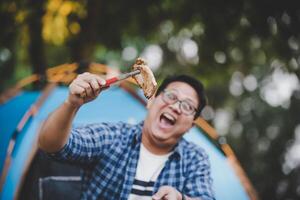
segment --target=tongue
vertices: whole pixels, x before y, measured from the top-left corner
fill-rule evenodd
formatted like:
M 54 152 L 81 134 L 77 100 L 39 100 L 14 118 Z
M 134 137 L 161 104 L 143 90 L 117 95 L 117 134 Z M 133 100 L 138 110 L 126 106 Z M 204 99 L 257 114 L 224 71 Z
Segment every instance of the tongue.
M 161 117 L 160 121 L 163 128 L 171 128 L 169 127 L 173 126 L 172 122 L 168 119 L 164 117 Z

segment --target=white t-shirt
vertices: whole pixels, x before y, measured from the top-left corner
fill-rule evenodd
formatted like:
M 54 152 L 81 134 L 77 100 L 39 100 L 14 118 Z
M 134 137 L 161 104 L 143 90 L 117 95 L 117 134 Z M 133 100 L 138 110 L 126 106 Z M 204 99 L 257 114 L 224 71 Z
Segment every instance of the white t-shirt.
M 129 200 L 151 200 L 154 185 L 169 156 L 172 153 L 170 153 L 163 155 L 156 155 L 150 152 L 141 144 L 140 153 L 135 177 L 131 192 L 129 196 Z

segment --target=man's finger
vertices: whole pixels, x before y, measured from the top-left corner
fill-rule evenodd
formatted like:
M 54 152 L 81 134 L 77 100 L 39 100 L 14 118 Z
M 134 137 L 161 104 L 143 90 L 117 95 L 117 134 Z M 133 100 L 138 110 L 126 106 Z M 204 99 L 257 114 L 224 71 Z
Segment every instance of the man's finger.
M 97 79 L 96 80 L 100 86 L 104 86 L 106 82 L 106 81 L 99 76 L 97 75 L 86 72 L 80 75 L 79 76 L 80 79 L 88 82 L 91 82 L 91 80 Z
M 76 84 L 79 86 L 84 88 L 86 93 L 86 96 L 91 97 L 95 96 L 94 95 L 94 93 L 92 87 L 89 83 L 90 82 L 82 81 L 84 80 L 80 80 L 76 81 Z
M 71 84 L 70 87 L 70 93 L 72 94 L 79 95 L 85 92 L 85 89 L 84 88 L 80 86 L 75 84 Z
M 99 90 L 100 90 L 100 86 L 97 81 L 98 80 L 94 78 L 89 81 L 89 82 L 94 92 L 95 90 L 95 92 Z
M 106 82 L 105 80 L 98 76 L 95 77 L 97 81 L 101 88 L 104 86 L 105 86 Z
M 153 200 L 159 200 L 163 199 L 167 194 L 168 196 L 169 191 L 168 187 L 161 186 L 163 187 L 160 187 L 158 191 L 157 190 L 157 194 L 156 192 L 152 197 Z

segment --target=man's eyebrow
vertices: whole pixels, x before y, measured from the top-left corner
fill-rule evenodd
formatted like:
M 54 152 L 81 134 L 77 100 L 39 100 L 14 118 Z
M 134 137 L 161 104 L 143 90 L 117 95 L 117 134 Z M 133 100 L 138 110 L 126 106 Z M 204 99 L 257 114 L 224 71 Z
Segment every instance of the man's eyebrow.
M 188 101 L 194 104 L 197 104 L 197 102 L 195 102 L 192 98 L 188 97 L 185 98 L 181 100 L 183 100 Z M 168 90 L 173 91 L 171 90 L 176 91 L 177 95 L 180 93 L 176 88 L 172 88 Z M 178 96 L 177 97 L 178 99 Z M 196 106 L 195 105 L 195 107 L 196 107 Z
M 197 102 L 193 99 L 189 97 L 187 97 L 181 100 L 187 101 L 193 104 L 192 106 L 197 107 Z
M 165 90 L 170 91 L 175 91 L 175 92 L 177 96 L 178 99 L 178 94 L 180 94 L 180 92 L 175 88 L 168 88 L 170 89 L 166 88 Z M 188 97 L 185 98 L 181 100 L 183 100 L 188 101 L 194 104 L 197 104 L 197 102 L 195 102 L 192 98 Z
M 183 100 L 193 103 L 191 104 L 198 104 L 190 98 L 187 98 Z M 196 107 L 197 106 L 193 105 L 194 106 Z

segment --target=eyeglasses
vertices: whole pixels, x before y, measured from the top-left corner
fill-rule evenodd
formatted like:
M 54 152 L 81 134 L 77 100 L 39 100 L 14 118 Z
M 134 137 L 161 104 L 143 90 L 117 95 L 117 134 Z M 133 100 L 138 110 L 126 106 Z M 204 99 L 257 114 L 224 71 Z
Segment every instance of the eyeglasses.
M 193 106 L 186 100 L 179 100 L 175 91 L 171 90 L 163 90 L 162 93 L 162 98 L 165 103 L 170 105 L 179 102 L 179 107 L 182 113 L 186 115 L 194 115 L 197 110 L 194 106 Z

